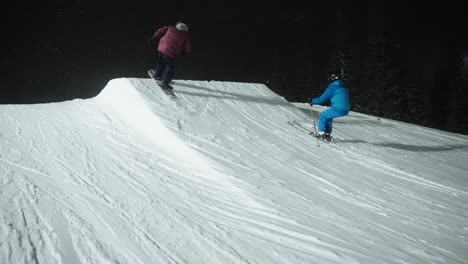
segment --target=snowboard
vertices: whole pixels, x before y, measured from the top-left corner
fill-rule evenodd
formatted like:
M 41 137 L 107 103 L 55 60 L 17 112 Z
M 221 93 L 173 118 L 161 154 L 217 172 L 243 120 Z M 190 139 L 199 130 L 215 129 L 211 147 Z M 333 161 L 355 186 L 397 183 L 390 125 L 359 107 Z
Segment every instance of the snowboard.
M 151 70 L 148 70 L 148 75 L 149 75 L 151 79 L 153 79 L 156 83 L 161 89 L 165 94 L 171 97 L 176 98 L 176 96 L 173 91 L 173 87 L 169 85 L 170 89 L 166 89 L 162 88 L 162 81 L 155 78 L 154 79 L 154 75 L 155 71 L 153 69 L 149 69 Z

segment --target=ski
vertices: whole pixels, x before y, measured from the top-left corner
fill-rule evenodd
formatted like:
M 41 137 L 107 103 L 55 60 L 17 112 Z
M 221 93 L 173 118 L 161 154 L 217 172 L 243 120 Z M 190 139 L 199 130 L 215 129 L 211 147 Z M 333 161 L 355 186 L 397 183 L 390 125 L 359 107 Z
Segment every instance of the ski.
M 317 144 L 319 147 L 319 140 L 327 143 L 331 143 L 332 141 L 332 137 L 331 137 L 328 139 L 324 138 L 320 135 L 318 133 L 316 129 L 315 122 L 314 120 L 314 130 L 312 131 L 310 131 L 310 129 L 305 127 L 300 123 L 295 120 L 292 121 L 287 121 L 287 123 L 305 132 L 313 137 L 317 139 Z

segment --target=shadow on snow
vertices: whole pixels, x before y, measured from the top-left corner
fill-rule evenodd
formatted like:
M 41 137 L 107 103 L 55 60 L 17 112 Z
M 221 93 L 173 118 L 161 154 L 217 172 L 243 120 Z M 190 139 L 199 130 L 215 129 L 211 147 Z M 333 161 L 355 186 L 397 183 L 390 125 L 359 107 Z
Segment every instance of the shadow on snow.
M 349 140 L 345 139 L 335 139 L 334 143 L 338 144 L 341 143 L 364 143 L 379 146 L 397 149 L 415 152 L 430 152 L 449 151 L 457 149 L 468 148 L 468 145 L 462 144 L 441 145 L 437 146 L 427 146 L 413 145 L 397 143 L 389 142 L 378 143 L 374 143 L 363 140 L 353 139 Z
M 192 96 L 205 97 L 225 99 L 229 99 L 247 101 L 258 103 L 270 104 L 275 105 L 292 106 L 291 103 L 285 100 L 267 97 L 252 96 L 248 96 L 241 94 L 228 92 L 224 92 L 215 90 L 200 86 L 195 85 L 175 82 L 176 85 L 179 86 L 190 88 L 207 91 L 212 93 L 203 94 L 201 93 L 182 91 L 176 91 L 177 94 L 184 94 Z

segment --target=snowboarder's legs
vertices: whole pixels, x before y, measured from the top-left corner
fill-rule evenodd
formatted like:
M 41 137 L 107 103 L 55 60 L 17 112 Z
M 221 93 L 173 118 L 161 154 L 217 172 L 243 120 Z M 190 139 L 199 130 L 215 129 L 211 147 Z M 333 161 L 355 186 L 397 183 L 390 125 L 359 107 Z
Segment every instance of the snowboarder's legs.
M 172 81 L 175 71 L 175 59 L 167 56 L 161 53 L 159 53 L 159 60 L 155 70 L 155 75 L 154 77 L 161 80 L 163 85 L 166 86 L 163 84 L 170 85 L 168 84 Z
M 331 108 L 329 108 L 320 114 L 320 116 L 318 126 L 318 132 L 326 132 L 330 134 L 331 134 L 332 130 L 332 127 L 333 119 L 339 117 L 345 116 L 350 112 L 347 110 L 343 110 Z
M 159 79 L 161 79 L 162 73 L 164 72 L 165 68 L 165 62 L 164 58 L 165 56 L 161 53 L 159 53 L 159 57 L 158 62 L 155 68 L 155 73 L 154 78 Z
M 172 58 L 165 56 L 164 60 L 165 66 L 161 76 L 161 80 L 162 79 L 164 83 L 169 84 L 172 80 L 174 76 L 175 72 L 175 62 L 174 58 Z

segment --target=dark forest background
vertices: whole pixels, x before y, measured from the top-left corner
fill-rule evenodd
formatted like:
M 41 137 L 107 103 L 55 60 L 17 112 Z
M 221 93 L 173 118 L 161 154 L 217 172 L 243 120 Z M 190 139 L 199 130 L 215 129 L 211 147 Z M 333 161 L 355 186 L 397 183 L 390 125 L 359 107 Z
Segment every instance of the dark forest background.
M 292 1 L 272 1 L 263 4 L 233 3 L 169 3 L 160 1 L 119 3 L 115 2 L 102 2 L 96 3 L 76 0 L 65 3 L 58 1 L 46 1 L 39 3 L 11 3 L 1 10 L 0 24 L 2 28 L 1 85 L 2 89 L 0 104 L 25 104 L 55 102 L 96 96 L 112 78 L 129 77 L 147 78 L 146 71 L 155 64 L 157 57 L 148 39 L 159 26 L 173 24 L 181 17 L 186 20 L 193 38 L 193 54 L 178 58 L 175 79 L 232 81 L 264 83 L 280 95 L 293 102 L 306 102 L 307 98 L 318 96 L 327 87 L 326 78 L 330 72 L 339 72 L 343 75 L 351 96 L 352 110 L 360 112 L 460 133 L 468 134 L 468 85 L 467 68 L 468 48 L 466 20 L 463 7 L 454 4 L 408 3 L 401 1 L 311 1 L 307 6 L 296 4 Z

